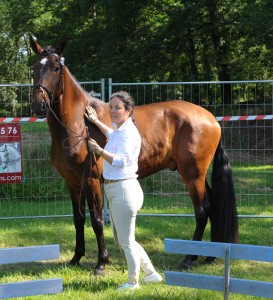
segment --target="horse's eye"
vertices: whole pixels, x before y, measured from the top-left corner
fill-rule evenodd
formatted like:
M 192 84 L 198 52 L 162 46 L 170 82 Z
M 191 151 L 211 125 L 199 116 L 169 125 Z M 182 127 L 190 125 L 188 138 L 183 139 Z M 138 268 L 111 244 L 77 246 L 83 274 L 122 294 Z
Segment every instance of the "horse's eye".
M 55 72 L 59 71 L 60 68 L 59 67 L 55 67 Z

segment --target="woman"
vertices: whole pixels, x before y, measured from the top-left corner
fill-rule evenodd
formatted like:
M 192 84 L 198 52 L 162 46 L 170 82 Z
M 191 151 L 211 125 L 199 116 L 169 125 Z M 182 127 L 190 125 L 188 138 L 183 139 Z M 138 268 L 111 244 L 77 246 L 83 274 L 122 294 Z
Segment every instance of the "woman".
M 140 267 L 146 275 L 141 282 L 145 283 L 158 282 L 163 280 L 160 274 L 156 272 L 147 254 L 141 245 L 135 239 L 135 225 L 137 212 L 141 207 L 143 203 L 143 192 L 137 178 L 138 160 L 141 144 L 141 138 L 132 118 L 134 109 L 134 99 L 126 92 L 123 91 L 112 94 L 109 106 L 111 119 L 115 130 L 102 123 L 97 117 L 95 110 L 91 107 L 87 106 L 85 115 L 86 119 L 94 123 L 107 138 L 108 141 L 103 150 L 92 138 L 88 142 L 88 149 L 103 157 L 104 161 L 103 166 L 104 190 L 109 206 L 112 228 L 117 237 L 117 242 L 124 252 L 128 267 L 128 282 L 120 286 L 117 290 L 132 289 L 139 288 L 139 279 Z

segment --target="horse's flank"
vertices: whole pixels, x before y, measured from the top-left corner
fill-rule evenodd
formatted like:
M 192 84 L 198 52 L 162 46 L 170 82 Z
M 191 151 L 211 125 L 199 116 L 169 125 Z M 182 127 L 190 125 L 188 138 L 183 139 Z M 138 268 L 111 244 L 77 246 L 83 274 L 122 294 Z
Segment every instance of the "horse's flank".
M 210 113 L 202 108 L 185 101 L 175 100 L 161 103 L 157 103 L 146 105 L 136 107 L 135 116 L 137 124 L 142 140 L 141 153 L 139 159 L 139 168 L 138 173 L 141 178 L 167 168 L 178 171 L 182 175 L 186 172 L 187 162 L 190 160 L 198 161 L 203 160 L 202 168 L 207 168 L 212 160 L 214 153 L 210 153 L 210 149 L 216 149 L 220 139 L 221 133 L 220 127 L 214 116 Z M 199 150 L 204 148 L 204 152 Z

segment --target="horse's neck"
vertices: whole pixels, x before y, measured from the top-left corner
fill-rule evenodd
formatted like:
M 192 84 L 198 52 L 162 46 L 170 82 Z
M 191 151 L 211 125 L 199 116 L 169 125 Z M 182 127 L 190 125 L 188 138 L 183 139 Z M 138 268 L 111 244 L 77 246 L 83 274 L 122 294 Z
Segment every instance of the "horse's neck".
M 84 114 L 85 108 L 88 103 L 88 97 L 70 73 L 67 68 L 64 68 L 63 79 L 62 77 L 63 90 L 62 96 L 61 94 L 59 103 L 56 103 L 48 118 L 49 124 L 51 131 L 52 137 L 60 138 L 59 133 L 61 132 L 64 134 L 69 135 L 74 133 L 81 134 L 83 133 L 85 127 L 84 120 Z M 56 132 L 56 128 L 58 128 L 58 132 Z
M 67 116 L 69 118 L 69 122 L 74 119 L 78 120 L 80 119 L 81 120 L 83 116 L 85 109 L 85 108 L 89 101 L 89 99 L 87 95 L 78 82 L 76 81 L 67 68 L 64 69 L 63 80 L 63 91 L 61 104 L 62 108 L 62 112 L 61 113 L 64 120 Z

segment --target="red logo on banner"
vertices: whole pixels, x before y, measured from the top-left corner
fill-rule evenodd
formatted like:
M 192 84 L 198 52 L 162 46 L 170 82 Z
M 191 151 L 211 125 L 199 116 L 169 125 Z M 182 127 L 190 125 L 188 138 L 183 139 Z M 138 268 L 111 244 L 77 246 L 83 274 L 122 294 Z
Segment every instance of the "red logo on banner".
M 19 123 L 0 123 L 0 184 L 5 183 L 15 183 L 22 182 L 22 170 L 21 147 L 21 129 Z

